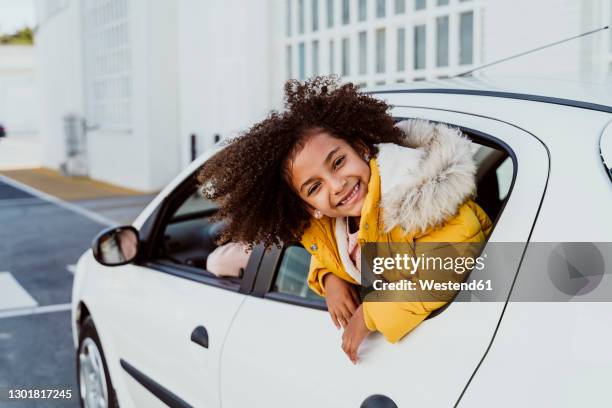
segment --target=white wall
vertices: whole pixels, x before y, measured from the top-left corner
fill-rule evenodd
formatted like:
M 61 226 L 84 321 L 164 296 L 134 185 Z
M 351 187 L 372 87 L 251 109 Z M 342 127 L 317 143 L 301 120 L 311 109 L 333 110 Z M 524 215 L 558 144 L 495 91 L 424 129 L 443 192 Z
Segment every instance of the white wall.
M 278 54 L 274 48 L 276 38 L 274 34 L 279 20 L 275 18 L 274 6 L 278 1 L 268 0 L 255 2 L 239 0 L 212 0 L 204 2 L 197 0 L 181 0 L 179 4 L 179 50 L 181 161 L 183 166 L 190 161 L 190 148 L 189 135 L 195 133 L 198 137 L 199 151 L 212 144 L 213 136 L 217 133 L 224 137 L 233 135 L 249 127 L 257 120 L 263 118 L 276 103 L 272 86 L 277 84 L 278 70 Z
M 95 179 L 143 191 L 155 191 L 160 189 L 176 176 L 181 169 L 179 157 L 178 86 L 178 4 L 173 1 L 152 2 L 145 0 L 128 0 L 129 19 L 128 23 L 132 73 L 131 106 L 130 122 L 127 126 L 90 129 L 87 134 L 89 176 Z M 69 113 L 85 115 L 86 77 L 84 48 L 82 3 L 78 1 L 64 1 L 47 17 L 46 6 L 54 2 L 35 0 L 40 23 L 36 36 L 41 67 L 42 96 L 41 100 L 45 145 L 45 165 L 57 169 L 65 159 L 63 116 Z
M 35 50 L 33 46 L 0 46 L 0 121 L 11 135 L 27 134 L 31 135 L 37 133 L 39 128 L 39 113 L 37 105 L 38 98 L 36 63 Z
M 570 37 L 595 28 L 585 16 L 588 4 L 600 0 L 511 0 L 485 0 L 483 7 L 483 62 L 488 63 Z M 589 64 L 585 65 L 584 61 L 589 52 L 589 48 L 595 37 L 586 37 L 545 49 L 486 69 L 487 75 L 495 74 L 504 75 L 525 75 L 538 76 L 555 74 L 572 75 L 594 68 Z
M 38 73 L 41 96 L 38 106 L 40 110 L 40 132 L 43 145 L 43 164 L 48 167 L 58 168 L 65 159 L 65 142 L 63 116 L 71 113 L 80 115 L 84 113 L 81 42 L 80 29 L 80 13 L 79 2 L 73 1 L 65 1 L 51 13 L 47 13 L 47 0 L 35 0 L 38 27 L 36 31 L 35 38 L 37 56 L 40 69 Z
M 132 123 L 129 129 L 104 129 L 88 132 L 90 167 L 90 176 L 96 179 L 143 191 L 158 191 L 180 172 L 178 111 L 177 8 L 176 2 L 151 2 L 144 0 L 130 0 L 129 5 L 129 26 L 133 73 L 132 78 Z

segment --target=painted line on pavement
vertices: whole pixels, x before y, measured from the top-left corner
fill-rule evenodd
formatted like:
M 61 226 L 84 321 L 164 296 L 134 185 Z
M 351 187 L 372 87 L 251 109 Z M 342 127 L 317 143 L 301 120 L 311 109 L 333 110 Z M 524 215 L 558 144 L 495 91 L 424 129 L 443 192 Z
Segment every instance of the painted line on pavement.
M 88 210 L 41 191 L 17 181 L 3 175 L 0 175 L 0 181 L 33 195 L 41 199 L 55 204 L 59 206 L 79 214 L 96 222 L 109 226 L 117 226 L 116 222 L 101 215 Z
M 67 311 L 71 310 L 71 303 L 67 303 L 63 304 L 49 305 L 37 307 L 25 308 L 17 309 L 0 312 L 0 319 L 7 318 L 50 313 Z
M 4 272 L 0 272 L 0 311 L 27 308 L 34 308 L 38 306 L 38 302 L 23 288 L 10 272 L 2 271 Z

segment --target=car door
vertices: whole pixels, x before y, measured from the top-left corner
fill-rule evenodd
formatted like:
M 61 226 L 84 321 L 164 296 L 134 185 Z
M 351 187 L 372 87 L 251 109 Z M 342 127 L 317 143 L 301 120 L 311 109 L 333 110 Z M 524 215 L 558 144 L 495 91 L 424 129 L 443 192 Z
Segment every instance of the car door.
M 129 401 L 119 400 L 122 406 L 146 407 L 179 406 L 214 407 L 220 404 L 218 396 L 219 385 L 218 380 L 219 360 L 223 342 L 230 323 L 244 298 L 243 278 L 256 269 L 250 265 L 242 278 L 218 278 L 205 271 L 201 262 L 207 255 L 206 244 L 199 233 L 206 229 L 206 215 L 210 215 L 211 209 L 197 196 L 191 194 L 175 212 L 173 201 L 182 200 L 183 192 L 168 197 L 168 211 L 173 215 L 161 217 L 161 224 L 154 228 L 164 232 L 160 236 L 167 248 L 163 251 L 152 249 L 150 259 L 141 259 L 138 264 L 129 264 L 111 269 L 113 275 L 113 289 L 106 297 L 109 312 L 108 325 L 121 367 L 120 380 L 126 392 L 118 395 L 129 395 Z
M 503 248 L 504 253 L 488 262 L 482 274 L 497 272 L 501 296 L 495 301 L 453 302 L 435 317 L 429 318 L 397 344 L 388 344 L 380 334 L 369 335 L 360 348 L 360 363 L 353 365 L 341 349 L 341 330 L 335 329 L 321 299 L 317 299 L 304 288 L 309 259 L 304 248 L 293 247 L 268 252 L 262 260 L 253 294 L 244 301 L 229 331 L 221 362 L 221 399 L 224 407 L 260 406 L 264 407 L 304 407 L 321 406 L 358 407 L 372 395 L 390 399 L 400 406 L 453 406 L 488 347 L 501 316 L 507 294 L 517 270 L 546 186 L 549 162 L 545 146 L 535 136 L 509 124 L 491 119 L 456 112 L 414 108 L 394 108 L 393 115 L 399 118 L 419 117 L 460 127 L 481 143 L 503 146 L 510 156 L 511 167 L 499 181 L 511 192 L 504 199 L 499 217 L 493 217 L 495 226 L 484 252 L 501 250 L 494 243 L 505 242 L 517 243 Z

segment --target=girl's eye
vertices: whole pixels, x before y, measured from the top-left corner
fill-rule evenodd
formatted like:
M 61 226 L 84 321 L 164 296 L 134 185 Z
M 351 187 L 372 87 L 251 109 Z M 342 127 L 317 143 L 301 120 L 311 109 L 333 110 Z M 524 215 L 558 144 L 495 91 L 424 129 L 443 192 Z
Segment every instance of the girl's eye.
M 320 183 L 315 183 L 308 189 L 307 194 L 309 196 L 316 191 L 319 187 Z
M 343 162 L 345 158 L 345 156 L 341 156 L 335 161 L 333 165 L 334 169 L 340 166 Z

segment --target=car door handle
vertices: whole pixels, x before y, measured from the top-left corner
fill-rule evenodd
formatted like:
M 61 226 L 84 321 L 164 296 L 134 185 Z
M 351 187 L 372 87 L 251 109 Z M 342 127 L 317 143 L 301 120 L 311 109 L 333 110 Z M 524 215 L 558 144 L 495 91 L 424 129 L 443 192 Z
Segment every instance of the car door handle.
M 191 341 L 200 345 L 205 348 L 209 348 L 209 342 L 208 333 L 205 327 L 203 326 L 198 326 L 192 331 L 191 336 Z

